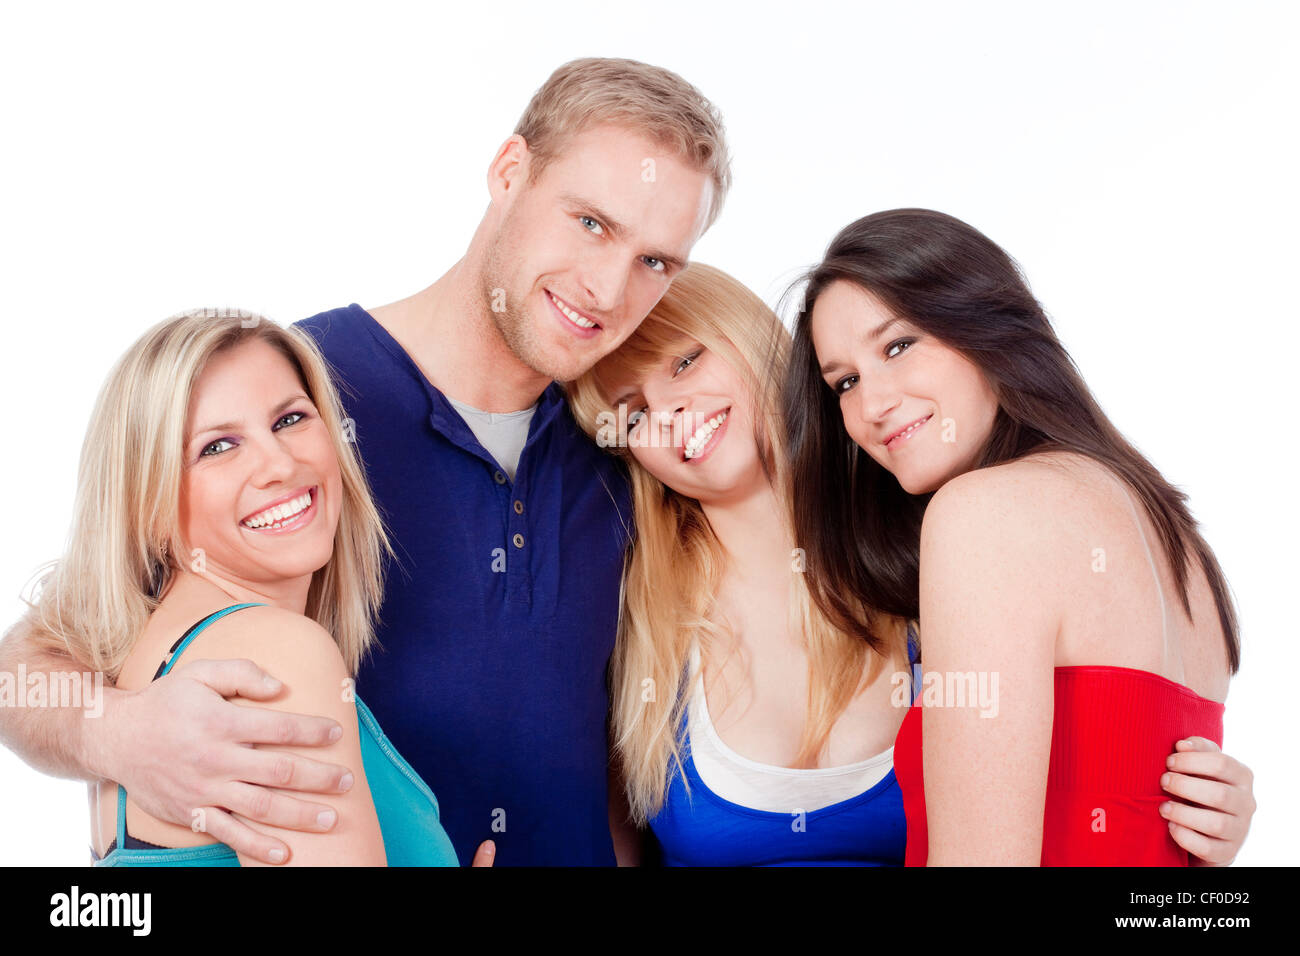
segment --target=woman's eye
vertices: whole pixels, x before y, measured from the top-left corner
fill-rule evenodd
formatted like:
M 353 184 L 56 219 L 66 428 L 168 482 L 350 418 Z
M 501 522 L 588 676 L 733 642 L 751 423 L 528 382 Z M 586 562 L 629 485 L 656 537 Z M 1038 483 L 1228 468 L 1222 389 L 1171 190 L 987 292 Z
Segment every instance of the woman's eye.
M 644 409 L 633 410 L 628 416 L 627 423 L 628 430 L 630 431 L 636 428 L 645 416 Z
M 915 339 L 900 339 L 890 343 L 885 350 L 885 357 L 891 358 L 898 354 L 900 354 L 912 345 Z
M 603 235 L 603 227 L 594 218 L 584 215 L 579 217 L 580 222 L 592 233 L 598 235 Z
M 283 427 L 288 427 L 306 418 L 307 413 L 296 411 L 287 413 L 280 418 L 273 427 L 273 430 L 278 430 Z M 200 453 L 200 457 L 213 457 L 223 452 L 213 450 L 224 444 L 235 448 L 235 443 L 229 439 L 223 438 L 206 445 Z
M 673 373 L 674 377 L 686 368 L 693 364 L 699 357 L 704 349 L 700 349 L 688 356 L 682 357 L 680 361 L 674 369 Z
M 852 375 L 839 380 L 833 388 L 837 395 L 842 395 L 857 382 L 858 376 Z
M 294 419 L 288 423 L 290 424 L 295 424 L 307 416 L 302 412 L 290 412 L 280 418 L 276 425 L 276 430 L 287 419 Z
M 656 258 L 647 256 L 642 258 L 650 267 L 654 271 L 662 273 L 666 271 L 666 265 L 663 261 Z
M 222 444 L 233 446 L 235 445 L 228 439 L 223 438 L 215 441 L 206 446 L 200 453 L 200 457 L 211 457 L 222 452 L 212 452 L 211 450 Z

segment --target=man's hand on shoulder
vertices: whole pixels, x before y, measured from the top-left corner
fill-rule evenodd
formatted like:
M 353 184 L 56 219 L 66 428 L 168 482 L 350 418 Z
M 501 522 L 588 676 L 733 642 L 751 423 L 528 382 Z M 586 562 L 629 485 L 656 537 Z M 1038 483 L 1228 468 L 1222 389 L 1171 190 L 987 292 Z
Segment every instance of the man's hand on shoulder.
M 274 776 L 251 781 L 246 777 L 235 777 L 236 794 L 244 799 L 242 805 L 214 804 L 233 812 L 218 819 L 256 833 L 248 839 L 277 840 L 288 850 L 288 862 L 297 865 L 383 865 L 385 861 L 383 838 L 364 773 L 359 725 L 352 680 L 335 639 L 316 622 L 300 614 L 272 606 L 260 606 L 220 619 L 196 638 L 187 652 L 197 665 L 212 663 L 203 658 L 224 657 L 255 659 L 265 671 L 280 676 L 282 684 L 272 692 L 260 695 L 256 704 L 240 690 L 234 707 L 265 722 L 265 734 L 257 737 L 237 736 L 233 739 L 253 744 L 239 747 L 241 760 L 268 761 Z M 300 761 L 331 760 L 352 770 L 353 780 L 346 793 L 335 789 L 329 799 L 308 807 L 285 792 L 314 787 L 317 782 L 296 780 Z M 342 733 L 336 738 L 298 741 L 289 722 L 302 712 L 320 715 L 320 726 L 338 726 Z M 243 865 L 281 861 L 233 844 Z M 229 842 L 209 824 L 205 830 L 223 842 Z M 223 726 L 214 723 L 208 730 L 220 733 Z M 266 787 L 248 786 L 253 781 Z
M 265 788 L 338 794 L 351 788 L 353 778 L 347 767 L 319 762 L 298 754 L 259 749 L 252 745 L 325 747 L 339 740 L 343 730 L 335 720 L 235 704 L 228 697 L 267 702 L 282 694 L 282 684 L 250 659 L 210 660 L 195 659 L 137 691 L 119 696 L 99 720 L 103 722 L 86 739 L 86 748 L 99 750 L 97 763 L 126 788 L 133 802 L 151 815 L 189 828 L 201 808 L 205 832 L 241 853 L 268 863 L 284 862 L 289 853 L 285 844 L 240 822 L 231 813 L 265 824 L 295 830 L 321 832 L 320 814 L 332 812 L 329 806 L 296 799 Z

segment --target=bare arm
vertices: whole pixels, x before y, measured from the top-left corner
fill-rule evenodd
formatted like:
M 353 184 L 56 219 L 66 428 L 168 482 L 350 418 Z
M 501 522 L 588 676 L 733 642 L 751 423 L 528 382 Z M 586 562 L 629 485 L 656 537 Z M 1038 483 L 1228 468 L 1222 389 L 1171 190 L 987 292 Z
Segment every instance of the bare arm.
M 96 758 L 103 750 L 94 743 L 94 733 L 112 720 L 108 715 L 116 710 L 125 694 L 105 682 L 102 687 L 103 712 L 107 720 L 93 724 L 88 710 L 81 707 L 0 707 L 0 742 L 37 770 L 53 776 L 93 781 L 106 777 L 104 770 Z M 41 647 L 36 640 L 30 617 L 25 616 L 11 627 L 0 644 L 0 674 L 11 675 L 17 693 L 22 694 L 27 689 L 19 684 L 19 676 L 41 673 L 86 672 L 72 657 Z
M 282 691 L 261 704 L 277 712 L 309 711 L 332 719 L 343 729 L 340 737 L 317 750 L 296 746 L 258 744 L 257 749 L 274 746 L 279 754 L 313 754 L 355 768 L 355 784 L 346 792 L 328 797 L 326 813 L 332 817 L 326 825 L 292 830 L 240 816 L 240 821 L 259 833 L 287 844 L 289 851 L 288 865 L 386 865 L 384 842 L 362 763 L 359 723 L 352 684 L 338 648 L 330 634 L 309 618 L 276 608 L 252 608 L 241 618 L 220 621 L 202 634 L 188 652 L 200 663 L 205 654 L 257 655 L 260 662 L 284 676 Z M 239 851 L 241 866 L 260 865 L 265 861 Z M 240 707 L 253 708 L 253 702 L 240 700 Z M 291 797 L 287 791 L 274 790 L 270 793 Z
M 150 815 L 189 828 L 195 807 L 226 807 L 250 820 L 300 830 L 319 830 L 318 814 L 331 808 L 266 789 L 330 793 L 343 792 L 353 784 L 348 768 L 289 753 L 249 748 L 253 743 L 312 747 L 326 745 L 343 731 L 333 719 L 237 706 L 224 697 L 266 700 L 281 692 L 281 684 L 249 660 L 197 661 L 135 692 L 102 686 L 102 714 L 80 707 L 0 707 L 0 741 L 34 768 L 53 775 L 89 780 L 110 779 L 125 785 L 133 801 Z M 86 670 L 69 657 L 41 648 L 36 642 L 29 617 L 22 619 L 0 641 L 0 671 L 15 675 Z M 238 851 L 268 862 L 278 862 L 289 854 L 283 841 L 256 831 L 223 810 L 214 810 L 207 816 L 207 832 Z
M 945 699 L 939 707 L 927 706 L 923 726 L 923 750 L 930 865 L 1038 865 L 1041 859 L 1044 808 L 1053 719 L 1053 667 L 1057 620 L 1049 575 L 1031 557 L 1042 554 L 1043 526 L 1030 508 L 1021 507 L 1013 488 L 992 487 L 957 479 L 936 493 L 927 510 L 922 527 L 920 616 L 924 628 L 926 671 L 942 674 L 944 688 L 966 687 L 966 701 Z

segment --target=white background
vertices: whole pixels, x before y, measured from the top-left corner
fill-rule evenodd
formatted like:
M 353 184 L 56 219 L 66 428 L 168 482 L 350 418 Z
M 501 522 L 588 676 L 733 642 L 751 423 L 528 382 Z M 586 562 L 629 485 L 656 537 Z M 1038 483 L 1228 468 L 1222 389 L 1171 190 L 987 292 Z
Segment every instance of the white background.
M 720 220 L 694 250 L 694 259 L 722 266 L 772 302 L 842 226 L 871 211 L 908 205 L 934 207 L 972 222 L 1015 255 L 1108 414 L 1169 478 L 1186 490 L 1240 602 L 1244 662 L 1226 703 L 1226 749 L 1254 769 L 1259 809 L 1240 864 L 1293 864 L 1300 841 L 1292 814 L 1298 771 L 1284 749 L 1297 696 L 1296 562 L 1297 191 L 1295 6 L 1288 3 L 757 3 L 524 4 L 224 3 L 7 4 L 0 18 L 2 117 L 0 236 L 0 405 L 7 425 L 0 478 L 7 512 L 0 554 L 0 626 L 21 615 L 18 595 L 40 563 L 59 555 L 68 526 L 79 450 L 94 397 L 113 360 L 149 325 L 185 307 L 230 305 L 253 308 L 285 323 L 350 301 L 376 306 L 423 288 L 461 255 L 486 205 L 485 168 L 533 92 L 562 61 L 591 55 L 639 58 L 679 71 L 724 110 L 734 156 L 735 186 Z M 0 750 L 0 864 L 80 864 L 87 861 L 88 826 L 83 785 L 44 777 Z

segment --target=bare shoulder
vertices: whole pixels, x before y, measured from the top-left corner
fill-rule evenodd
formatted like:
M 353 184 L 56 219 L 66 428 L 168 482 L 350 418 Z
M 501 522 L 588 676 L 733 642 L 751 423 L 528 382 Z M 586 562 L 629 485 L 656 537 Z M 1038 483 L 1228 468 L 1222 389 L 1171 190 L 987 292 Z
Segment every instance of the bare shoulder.
M 1099 498 L 1090 490 L 1097 487 L 1103 468 L 1097 463 L 1077 454 L 1050 452 L 967 472 L 947 482 L 933 496 L 924 515 L 922 530 L 923 566 L 925 556 L 944 552 L 968 566 L 975 561 L 993 562 L 1004 576 L 1018 569 L 1027 577 L 1046 587 L 1056 585 L 1055 571 L 1074 561 L 1079 537 L 1095 524 Z
M 335 681 L 347 676 L 345 663 L 334 639 L 322 626 L 307 616 L 269 605 L 246 608 L 227 615 L 209 625 L 194 641 L 181 663 L 204 658 L 248 658 L 289 685 L 301 682 Z
M 948 481 L 933 496 L 927 508 L 924 519 L 927 524 L 958 522 L 997 523 L 1008 531 L 1041 529 L 1044 521 L 1049 522 L 1077 497 L 1081 455 L 1037 455 L 967 472 Z

